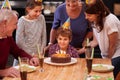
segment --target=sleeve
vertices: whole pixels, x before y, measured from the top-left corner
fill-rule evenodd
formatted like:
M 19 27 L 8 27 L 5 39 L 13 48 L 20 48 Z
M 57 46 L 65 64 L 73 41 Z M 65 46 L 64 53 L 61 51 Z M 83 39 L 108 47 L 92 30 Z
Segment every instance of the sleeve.
M 8 39 L 11 39 L 9 40 L 10 42 L 9 41 L 10 45 L 10 52 L 16 59 L 20 56 L 21 57 L 28 57 L 30 59 L 33 57 L 31 56 L 23 50 L 18 47 L 12 37 Z
M 114 32 L 118 32 L 118 26 L 119 28 L 118 23 L 120 24 L 120 21 L 114 16 L 110 18 L 109 17 L 109 21 L 107 18 L 105 25 L 104 26 L 106 27 L 108 34 L 108 35 L 113 33 Z
M 59 49 L 58 48 L 57 44 L 53 44 L 55 45 L 51 45 L 49 49 L 49 53 L 48 56 L 50 56 L 55 53 L 57 53 L 55 52 Z
M 43 18 L 43 26 L 42 30 L 43 28 L 42 32 L 43 30 L 42 37 L 42 42 L 41 47 L 42 49 L 46 46 L 47 38 L 46 34 L 47 36 L 46 31 L 46 24 L 44 16 L 43 16 L 42 20 Z
M 58 6 L 54 14 L 54 19 L 53 23 L 52 28 L 55 29 L 59 27 L 61 22 L 60 17 L 60 12 L 61 14 L 60 10 L 59 6 Z
M 16 44 L 21 48 L 25 50 L 27 49 L 27 45 L 24 44 L 26 44 L 25 41 L 24 34 L 24 30 L 25 26 L 24 21 L 21 17 L 18 21 L 16 32 Z
M 79 54 L 78 51 L 73 47 L 71 46 L 70 45 L 68 49 L 70 50 L 68 51 L 71 56 L 71 57 L 78 58 L 79 58 Z

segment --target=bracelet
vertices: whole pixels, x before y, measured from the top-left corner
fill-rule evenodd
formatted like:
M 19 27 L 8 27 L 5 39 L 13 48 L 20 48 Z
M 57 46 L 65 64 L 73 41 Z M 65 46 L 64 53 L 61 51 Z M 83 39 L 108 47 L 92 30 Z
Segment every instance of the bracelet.
M 48 45 L 54 44 L 50 42 L 49 41 Z

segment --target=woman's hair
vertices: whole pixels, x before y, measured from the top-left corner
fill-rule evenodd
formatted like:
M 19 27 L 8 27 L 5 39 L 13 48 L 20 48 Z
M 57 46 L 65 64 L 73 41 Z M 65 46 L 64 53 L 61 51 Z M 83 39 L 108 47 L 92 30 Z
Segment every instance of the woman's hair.
M 86 4 L 85 12 L 89 14 L 98 14 L 99 16 L 97 18 L 96 25 L 99 26 L 99 30 L 100 28 L 99 32 L 103 29 L 104 25 L 103 22 L 104 24 L 104 19 L 108 14 L 109 16 L 110 11 L 109 10 L 105 5 L 102 0 L 96 0 L 92 3 L 88 4 Z
M 57 39 L 59 35 L 63 36 L 64 37 L 68 37 L 71 41 L 72 37 L 72 30 L 68 29 L 65 29 L 61 27 L 60 26 L 57 30 L 56 37 Z
M 42 6 L 42 2 L 38 0 L 27 0 L 26 7 L 27 8 L 33 9 L 37 6 Z M 26 15 L 28 13 L 26 9 Z

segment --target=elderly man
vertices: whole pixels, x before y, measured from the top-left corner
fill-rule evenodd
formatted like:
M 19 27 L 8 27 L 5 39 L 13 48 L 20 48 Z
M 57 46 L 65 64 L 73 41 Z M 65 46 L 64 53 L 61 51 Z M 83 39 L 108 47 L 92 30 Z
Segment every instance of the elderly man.
M 28 57 L 30 60 L 30 64 L 36 66 L 39 64 L 38 59 L 36 58 L 32 58 L 32 56 L 31 56 L 24 51 L 19 48 L 18 47 L 14 41 L 12 37 L 12 34 L 14 30 L 15 30 L 17 26 L 17 22 L 18 18 L 17 19 L 17 14 L 16 14 L 17 12 L 10 10 L 9 10 L 4 9 L 0 10 L 0 77 L 8 76 L 15 77 L 19 77 L 19 71 L 12 67 L 11 68 L 7 68 L 5 67 L 8 59 L 8 55 L 10 54 L 14 56 L 16 59 L 20 56 L 21 57 Z

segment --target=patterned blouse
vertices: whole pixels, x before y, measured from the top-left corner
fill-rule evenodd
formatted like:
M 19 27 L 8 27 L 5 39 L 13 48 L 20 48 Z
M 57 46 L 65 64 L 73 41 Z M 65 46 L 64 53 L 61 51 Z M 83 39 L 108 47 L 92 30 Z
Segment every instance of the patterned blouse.
M 67 51 L 66 52 L 68 55 L 69 53 L 71 57 L 78 58 L 79 56 L 79 54 L 75 48 L 70 45 L 69 44 Z M 49 48 L 49 56 L 51 56 L 51 55 L 56 53 L 56 51 L 60 50 L 60 48 L 58 44 L 57 43 L 53 45 Z

